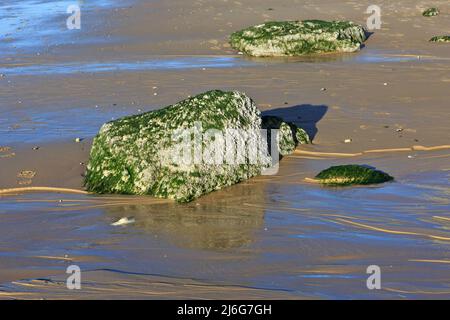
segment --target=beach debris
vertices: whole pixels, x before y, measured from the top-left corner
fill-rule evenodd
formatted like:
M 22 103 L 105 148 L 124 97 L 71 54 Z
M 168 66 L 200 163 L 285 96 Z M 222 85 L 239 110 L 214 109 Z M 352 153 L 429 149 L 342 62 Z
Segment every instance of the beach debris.
M 349 144 L 347 143 L 352 143 L 353 140 L 350 138 L 347 139 L 346 140 L 345 138 L 344 143 Z
M 77 143 L 79 143 L 83 141 L 85 139 L 81 138 L 78 137 L 73 140 Z
M 11 147 L 5 146 L 0 146 L 0 152 L 7 152 L 11 150 Z
M 327 90 L 324 86 L 323 88 L 322 86 L 321 91 L 326 91 Z
M 394 180 L 394 178 L 383 172 L 367 166 L 351 164 L 353 165 L 346 165 L 334 166 L 319 173 L 314 180 L 322 184 L 332 186 L 366 185 L 383 183 Z
M 34 146 L 32 149 L 36 151 L 40 149 L 40 147 L 38 146 Z
M 115 226 L 122 226 L 135 223 L 135 219 L 132 217 L 124 217 L 115 222 L 110 225 Z
M 440 14 L 440 10 L 438 8 L 434 7 L 430 8 L 429 8 L 424 11 L 423 11 L 422 15 L 426 17 L 430 17 L 439 15 Z
M 204 133 L 209 129 L 216 129 L 223 134 L 223 130 L 234 129 L 236 141 L 246 142 L 259 150 L 266 150 L 261 133 L 261 114 L 252 100 L 243 93 L 212 90 L 159 110 L 123 118 L 104 124 L 94 139 L 86 172 L 85 183 L 88 190 L 97 193 L 146 194 L 175 200 L 179 202 L 188 202 L 203 195 L 237 183 L 260 174 L 271 162 L 271 157 L 262 154 L 257 161 L 250 161 L 249 155 L 245 154 L 231 162 L 223 161 L 218 164 L 211 164 L 203 161 L 203 157 L 209 157 L 202 150 L 215 150 L 214 154 L 225 156 L 225 148 L 216 148 L 218 142 L 213 139 L 204 139 Z M 187 157 L 179 156 L 182 148 L 187 147 L 190 151 L 196 146 L 196 150 L 186 153 Z M 183 135 L 195 139 L 189 144 L 184 143 Z M 198 141 L 196 137 L 200 137 L 200 143 L 194 143 Z M 200 152 L 195 152 L 201 144 Z M 174 140 L 174 134 L 179 137 Z
M 360 50 L 362 44 L 367 38 L 365 29 L 361 26 L 348 21 L 336 21 L 306 20 L 304 21 L 274 21 L 250 27 L 234 33 L 230 36 L 230 43 L 233 48 L 241 52 L 251 56 L 265 57 L 272 56 L 297 56 L 309 54 L 315 54 L 335 52 L 354 52 Z
M 429 41 L 431 42 L 446 43 L 450 42 L 450 35 L 444 35 L 440 36 L 436 36 L 432 37 Z

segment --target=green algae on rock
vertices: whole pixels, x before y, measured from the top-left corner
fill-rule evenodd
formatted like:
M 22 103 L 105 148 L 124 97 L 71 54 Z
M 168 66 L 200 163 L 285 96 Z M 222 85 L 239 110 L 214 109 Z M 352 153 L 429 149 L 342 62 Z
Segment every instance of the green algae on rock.
M 432 38 L 431 37 L 430 42 L 437 42 L 446 43 L 450 42 L 450 36 L 436 36 Z
M 269 22 L 255 26 L 250 27 L 232 34 L 230 38 L 230 43 L 232 47 L 239 51 L 251 56 L 261 57 L 268 56 L 296 56 L 321 53 L 342 52 L 354 52 L 360 49 L 363 42 L 367 39 L 366 32 L 363 27 L 348 21 L 336 21 L 307 20 L 303 21 L 291 21 Z
M 285 122 L 282 118 L 275 116 L 262 116 L 262 128 L 268 130 L 269 138 L 271 129 L 278 130 L 276 141 L 278 145 L 278 150 L 281 155 L 284 156 L 291 154 L 299 144 L 307 144 L 311 143 L 310 139 L 308 135 L 304 129 L 298 127 L 294 124 L 289 122 Z
M 394 180 L 394 178 L 387 174 L 383 172 L 369 167 L 358 165 L 343 165 L 339 166 L 334 166 L 319 173 L 315 178 L 315 180 L 325 185 L 334 186 L 364 185 L 374 184 L 378 184 Z
M 201 94 L 160 110 L 127 117 L 104 124 L 94 140 L 85 177 L 85 185 L 89 191 L 102 194 L 107 193 L 151 195 L 158 197 L 173 199 L 179 202 L 188 202 L 200 196 L 258 175 L 272 163 L 267 151 L 267 143 L 261 136 L 261 114 L 251 99 L 241 92 L 225 92 L 217 90 Z M 223 148 L 224 139 L 220 140 L 220 135 L 214 135 L 221 130 L 231 130 L 234 135 L 231 144 L 251 146 L 258 151 L 241 154 L 234 149 Z M 205 157 L 205 150 L 218 150 L 209 157 Z M 221 161 L 217 161 L 216 155 L 222 156 Z
M 440 14 L 440 12 L 438 8 L 432 7 L 434 8 L 429 8 L 424 11 L 423 11 L 422 15 L 426 17 L 436 16 Z

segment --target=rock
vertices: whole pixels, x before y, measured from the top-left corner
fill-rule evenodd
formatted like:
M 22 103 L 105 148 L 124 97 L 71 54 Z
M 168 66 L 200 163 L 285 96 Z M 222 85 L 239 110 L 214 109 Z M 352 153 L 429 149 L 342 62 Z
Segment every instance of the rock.
M 135 219 L 131 217 L 124 217 L 115 222 L 110 225 L 115 226 L 122 226 L 135 223 Z
M 436 36 L 432 38 L 428 41 L 433 42 L 444 42 L 446 43 L 450 42 L 450 36 Z
M 311 144 L 311 141 L 309 136 L 305 130 L 301 128 L 297 127 L 295 136 L 298 144 Z
M 270 22 L 255 26 L 250 27 L 232 34 L 230 38 L 230 43 L 233 48 L 248 55 L 261 57 L 264 56 L 297 56 L 311 54 L 337 52 L 354 52 L 360 49 L 362 44 L 367 38 L 366 33 L 363 27 L 347 21 L 338 21 L 306 20 L 304 21 L 292 21 Z
M 426 17 L 436 16 L 440 14 L 440 12 L 438 8 L 432 7 L 433 8 L 429 8 L 424 11 L 423 11 L 422 15 Z
M 241 92 L 225 92 L 216 90 L 201 94 L 160 110 L 127 117 L 104 124 L 94 140 L 85 177 L 85 185 L 89 191 L 97 193 L 112 193 L 145 195 L 173 199 L 179 202 L 188 202 L 205 194 L 237 183 L 258 175 L 272 163 L 261 135 L 261 114 L 251 99 Z M 212 138 L 206 139 L 204 134 L 214 129 L 222 133 L 230 129 L 236 129 L 235 143 L 245 143 L 257 150 L 257 160 L 248 152 L 229 159 L 229 144 L 224 145 L 222 139 Z M 184 156 L 188 155 L 188 161 L 181 161 L 180 146 L 186 146 L 186 139 L 193 140 L 194 148 L 185 148 Z M 206 150 L 220 150 L 214 154 L 226 159 L 222 162 L 205 162 L 205 160 L 214 160 L 212 156 L 208 157 Z
M 315 178 L 317 181 L 325 185 L 336 186 L 360 185 L 377 184 L 382 183 L 394 180 L 394 178 L 387 174 L 383 172 L 369 167 L 358 165 L 343 165 L 341 166 L 335 166 L 325 170 L 318 174 Z
M 278 150 L 281 155 L 284 156 L 291 154 L 299 144 L 307 144 L 311 143 L 308 134 L 302 128 L 298 128 L 295 124 L 288 122 L 284 122 L 282 118 L 275 116 L 262 116 L 262 128 L 268 130 L 268 134 L 270 138 L 270 130 L 274 129 L 279 130 L 276 140 L 278 144 Z

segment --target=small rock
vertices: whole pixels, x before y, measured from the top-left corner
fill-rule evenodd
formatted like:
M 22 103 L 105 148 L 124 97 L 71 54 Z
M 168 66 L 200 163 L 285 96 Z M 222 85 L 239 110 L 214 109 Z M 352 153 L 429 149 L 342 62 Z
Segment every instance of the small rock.
M 76 137 L 74 141 L 77 143 L 79 143 L 83 141 L 83 139 L 78 137 L 77 138 Z
M 345 138 L 344 143 L 351 143 L 353 140 L 350 138 L 346 139 Z
M 343 165 L 339 166 L 335 166 L 325 170 L 318 174 L 315 178 L 315 180 L 325 185 L 334 186 L 366 185 L 373 184 L 377 184 L 387 182 L 394 180 L 394 178 L 387 174 L 381 171 L 369 167 L 358 165 Z
M 124 217 L 115 222 L 110 225 L 115 226 L 122 226 L 134 223 L 135 221 L 135 219 L 131 217 L 130 218 L 126 217 Z

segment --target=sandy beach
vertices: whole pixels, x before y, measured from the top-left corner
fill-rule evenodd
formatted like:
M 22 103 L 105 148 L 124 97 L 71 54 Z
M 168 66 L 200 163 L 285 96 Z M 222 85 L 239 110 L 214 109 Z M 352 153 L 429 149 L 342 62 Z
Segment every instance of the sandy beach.
M 80 1 L 82 24 L 81 30 L 66 30 L 67 1 L 21 1 L 21 5 L 0 4 L 0 189 L 43 186 L 83 190 L 83 180 L 92 140 L 103 123 L 123 116 L 155 110 L 211 89 L 238 90 L 249 94 L 265 115 L 277 115 L 306 129 L 314 144 L 299 147 L 293 155 L 283 158 L 278 175 L 258 177 L 183 204 L 149 197 L 70 194 L 43 192 L 0 194 L 0 299 L 266 299 L 359 299 L 450 298 L 450 148 L 423 150 L 413 146 L 450 146 L 449 116 L 450 46 L 445 43 L 429 43 L 431 36 L 450 34 L 450 5 L 448 1 L 380 1 L 382 28 L 373 32 L 360 52 L 300 58 L 251 58 L 240 55 L 228 45 L 228 35 L 244 27 L 271 20 L 344 19 L 365 25 L 369 1 L 294 0 L 148 1 L 131 0 L 116 4 L 104 0 L 92 5 Z M 349 163 L 368 164 L 394 175 L 396 181 L 383 185 L 349 188 L 329 188 L 304 182 L 329 166 Z M 84 280 L 82 290 L 66 290 L 67 265 L 80 265 Z M 384 270 L 382 290 L 367 290 L 367 266 L 378 265 Z M 431 6 L 440 7 L 440 16 L 423 18 L 422 11 Z M 124 217 L 133 217 L 135 223 L 118 227 L 110 224 Z M 392 152 L 380 149 L 400 149 Z

